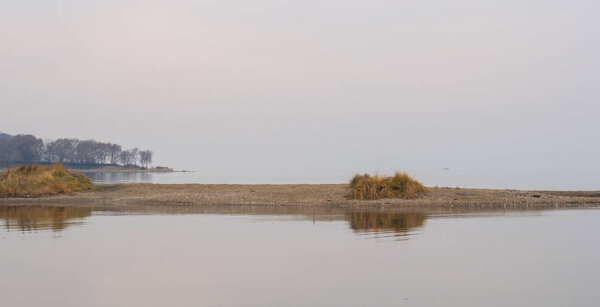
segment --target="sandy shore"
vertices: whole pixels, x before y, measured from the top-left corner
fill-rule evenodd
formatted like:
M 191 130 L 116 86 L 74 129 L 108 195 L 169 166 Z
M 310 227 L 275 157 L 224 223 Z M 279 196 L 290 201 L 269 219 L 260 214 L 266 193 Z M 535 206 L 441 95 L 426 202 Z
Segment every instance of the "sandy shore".
M 216 185 L 194 184 L 117 184 L 113 185 L 99 185 L 98 191 L 39 198 L 22 198 L 0 199 L 0 205 L 25 204 L 42 204 L 55 205 L 59 204 L 80 205 L 90 204 L 125 205 L 182 205 L 205 206 L 228 205 L 277 206 L 373 206 L 445 208 L 503 208 L 508 209 L 581 207 L 600 204 L 600 191 L 588 192 L 564 191 L 532 191 L 446 188 L 430 188 L 428 193 L 421 198 L 412 200 L 388 199 L 369 201 L 355 201 L 346 198 L 348 186 L 344 184 L 294 185 Z

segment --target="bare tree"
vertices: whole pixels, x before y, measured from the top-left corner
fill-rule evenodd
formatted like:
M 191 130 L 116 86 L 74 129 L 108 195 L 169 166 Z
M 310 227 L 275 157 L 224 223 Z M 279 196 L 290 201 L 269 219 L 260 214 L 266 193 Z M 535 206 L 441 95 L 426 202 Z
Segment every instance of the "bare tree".
M 96 142 L 92 140 L 85 140 L 83 141 L 79 141 L 75 148 L 76 154 L 76 161 L 79 163 L 86 163 L 84 164 L 92 163 L 96 163 L 96 158 L 94 150 L 96 146 Z
M 9 140 L 1 139 L 0 140 L 0 163 L 3 164 L 8 165 L 9 155 Z
M 132 150 L 123 150 L 121 153 L 120 158 L 122 165 L 127 166 L 133 166 L 135 162 L 136 158 L 133 153 Z
M 129 157 L 129 152 L 128 150 L 124 150 L 122 151 L 121 151 L 119 159 L 121 161 L 122 165 L 127 166 L 129 163 L 130 158 Z
M 110 164 L 116 164 L 120 161 L 120 157 L 122 150 L 121 146 L 116 144 L 109 144 L 109 156 Z
M 129 151 L 130 153 L 130 158 L 132 162 L 133 165 L 137 166 L 137 162 L 139 158 L 139 150 L 138 148 L 134 148 Z
M 75 162 L 75 154 L 77 145 L 80 141 L 76 139 L 69 139 L 63 138 L 52 141 L 46 143 L 46 156 L 49 160 L 49 162 L 58 162 L 62 163 L 69 162 Z
M 44 158 L 49 162 L 56 162 L 58 161 L 57 148 L 56 141 L 48 141 L 45 143 Z
M 152 162 L 153 152 L 149 150 L 142 150 L 144 151 L 139 151 L 140 165 L 141 163 L 142 167 L 147 168 Z
M 41 158 L 43 150 L 44 145 L 42 140 L 37 138 L 32 135 L 17 135 L 11 139 L 11 153 L 13 161 L 21 161 L 26 163 L 39 162 Z

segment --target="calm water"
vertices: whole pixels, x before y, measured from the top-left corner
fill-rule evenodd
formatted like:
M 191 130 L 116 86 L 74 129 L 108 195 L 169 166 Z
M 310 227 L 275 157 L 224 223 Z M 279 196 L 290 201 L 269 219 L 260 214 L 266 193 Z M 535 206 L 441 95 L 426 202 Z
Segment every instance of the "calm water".
M 600 190 L 600 172 L 592 169 L 588 170 L 557 171 L 497 170 L 485 170 L 471 171 L 456 169 L 449 170 L 433 169 L 428 169 L 408 172 L 414 177 L 429 186 L 441 186 L 471 188 L 500 188 L 546 190 Z M 83 173 L 96 183 L 104 184 L 111 183 L 160 183 L 164 184 L 203 183 L 217 184 L 221 183 L 258 184 L 266 183 L 277 184 L 322 183 L 343 183 L 348 181 L 352 174 L 345 171 L 330 178 L 324 178 L 284 176 L 277 178 L 270 176 L 261 177 L 261 174 L 254 174 L 250 177 L 243 177 L 238 174 L 193 172 L 153 173 L 103 173 L 89 172 Z
M 311 306 L 597 306 L 600 302 L 600 210 L 594 209 L 510 212 L 434 212 L 381 209 L 348 210 L 337 208 L 310 209 L 271 207 L 124 207 L 87 209 L 79 207 L 22 207 L 0 206 L 0 306 L 271 306 L 276 305 Z

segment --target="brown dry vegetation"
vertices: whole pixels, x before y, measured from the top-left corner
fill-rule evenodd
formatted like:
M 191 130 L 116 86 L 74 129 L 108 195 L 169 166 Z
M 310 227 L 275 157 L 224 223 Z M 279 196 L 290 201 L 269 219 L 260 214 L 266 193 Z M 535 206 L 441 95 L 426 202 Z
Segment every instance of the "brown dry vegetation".
M 411 178 L 406 174 L 396 172 L 394 176 L 378 176 L 380 175 L 371 176 L 367 174 L 361 175 L 355 175 L 350 182 L 350 189 L 349 198 L 359 200 L 375 200 L 385 198 L 415 199 L 425 193 L 427 190 L 421 183 Z
M 0 197 L 35 197 L 64 194 L 82 191 L 89 191 L 95 189 L 92 183 L 86 176 L 79 174 L 75 174 L 68 171 L 60 164 L 55 164 L 51 166 L 31 166 L 25 165 L 14 168 L 8 169 L 0 174 Z

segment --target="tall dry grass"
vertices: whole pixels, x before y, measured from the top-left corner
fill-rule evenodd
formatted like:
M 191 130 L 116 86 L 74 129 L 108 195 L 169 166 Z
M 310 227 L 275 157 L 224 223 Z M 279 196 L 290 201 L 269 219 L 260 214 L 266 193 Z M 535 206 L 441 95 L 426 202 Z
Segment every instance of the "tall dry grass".
M 51 166 L 45 166 L 25 165 L 5 170 L 0 176 L 0 197 L 36 197 L 69 193 L 90 190 L 94 188 L 93 184 L 86 176 L 69 172 L 61 164 L 55 164 Z
M 350 189 L 349 198 L 360 200 L 375 200 L 383 198 L 391 198 L 414 199 L 425 193 L 427 190 L 421 183 L 411 178 L 406 174 L 397 172 L 394 176 L 384 176 L 376 175 L 372 176 L 368 174 L 360 175 L 355 175 L 350 182 Z

